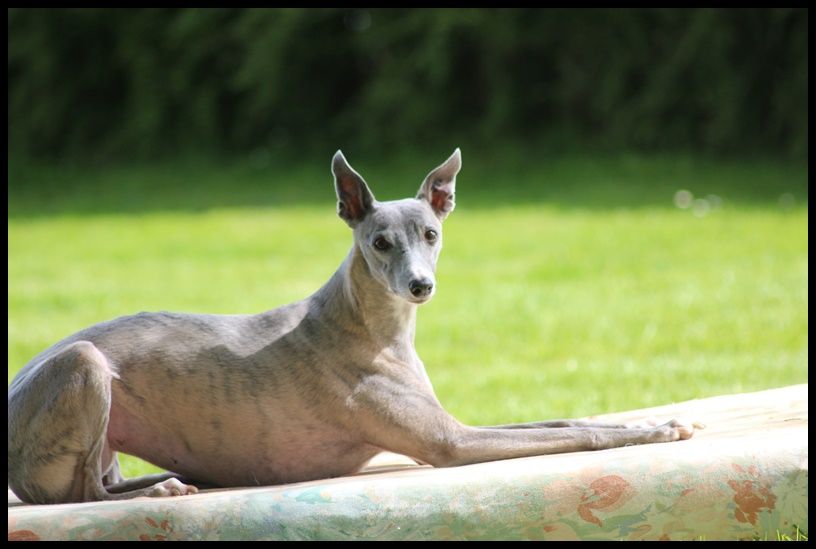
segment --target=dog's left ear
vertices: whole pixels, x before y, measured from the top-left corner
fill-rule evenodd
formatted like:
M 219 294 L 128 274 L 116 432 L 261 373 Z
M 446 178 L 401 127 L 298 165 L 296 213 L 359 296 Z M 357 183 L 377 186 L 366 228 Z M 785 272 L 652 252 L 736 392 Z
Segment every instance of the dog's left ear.
M 461 168 L 461 153 L 458 147 L 451 156 L 442 164 L 430 172 L 426 177 L 418 192 L 417 198 L 426 200 L 430 205 L 439 219 L 443 221 L 455 206 L 455 179 Z

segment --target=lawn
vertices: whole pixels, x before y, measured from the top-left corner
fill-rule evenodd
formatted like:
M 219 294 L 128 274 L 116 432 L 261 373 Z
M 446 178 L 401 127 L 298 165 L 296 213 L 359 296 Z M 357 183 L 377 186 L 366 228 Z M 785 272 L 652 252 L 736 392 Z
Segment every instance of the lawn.
M 562 158 L 468 156 L 465 149 L 456 210 L 444 224 L 444 248 L 437 272 L 438 295 L 419 311 L 417 345 L 442 404 L 464 423 L 484 424 L 579 416 L 664 404 L 675 401 L 807 382 L 808 300 L 807 167 L 768 161 L 710 161 L 683 156 Z M 309 295 L 333 273 L 351 246 L 351 232 L 336 216 L 327 158 L 282 166 L 262 155 L 244 161 L 85 168 L 26 165 L 13 160 L 9 169 L 8 380 L 37 352 L 89 324 L 143 310 L 231 313 L 259 312 Z M 423 175 L 448 154 L 433 159 L 402 156 L 369 164 L 346 154 L 381 200 L 399 198 L 415 192 Z M 681 188 L 708 199 L 686 210 L 675 206 L 674 195 Z M 154 469 L 128 457 L 126 476 Z

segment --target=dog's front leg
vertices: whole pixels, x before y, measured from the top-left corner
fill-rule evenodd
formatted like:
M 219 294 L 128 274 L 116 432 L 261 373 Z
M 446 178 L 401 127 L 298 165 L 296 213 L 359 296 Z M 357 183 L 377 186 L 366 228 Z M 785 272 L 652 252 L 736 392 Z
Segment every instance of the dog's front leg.
M 647 429 L 661 425 L 668 422 L 668 420 L 662 420 L 655 417 L 648 417 L 646 418 L 633 420 L 625 423 L 607 423 L 583 420 L 551 420 L 539 422 L 534 422 L 514 424 L 507 424 L 491 426 L 485 426 L 480 428 L 501 429 L 524 429 L 547 428 L 579 427 L 590 428 L 621 429 L 631 429 L 636 428 L 643 429 Z M 704 424 L 695 421 L 690 423 L 695 429 L 701 429 L 706 428 Z M 682 421 L 678 423 L 689 423 Z
M 612 448 L 633 444 L 668 442 L 690 438 L 694 427 L 673 420 L 661 426 L 637 428 L 566 426 L 558 428 L 524 425 L 520 428 L 489 428 L 464 426 L 443 409 L 431 391 L 421 383 L 386 375 L 373 375 L 362 381 L 346 402 L 352 412 L 356 427 L 361 430 L 368 443 L 390 451 L 406 455 L 437 467 L 452 466 L 495 460 L 548 454 Z
M 673 420 L 663 425 L 649 428 L 583 427 L 504 429 L 480 428 L 468 427 L 457 440 L 456 450 L 453 454 L 453 459 L 444 465 L 460 465 L 485 461 L 529 456 L 613 448 L 627 445 L 669 442 L 690 438 L 693 433 L 693 427 Z
M 529 429 L 552 428 L 577 427 L 586 427 L 616 429 L 623 429 L 637 426 L 633 424 L 623 424 L 605 423 L 580 420 L 548 420 L 548 421 L 498 425 L 492 426 L 482 426 L 479 428 L 496 429 Z M 651 426 L 657 425 L 653 423 Z

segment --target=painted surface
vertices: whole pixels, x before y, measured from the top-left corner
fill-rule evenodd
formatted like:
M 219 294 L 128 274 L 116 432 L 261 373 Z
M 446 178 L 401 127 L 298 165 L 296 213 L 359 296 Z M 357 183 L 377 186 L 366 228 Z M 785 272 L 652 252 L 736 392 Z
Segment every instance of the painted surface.
M 127 501 L 46 506 L 9 506 L 9 539 L 256 540 L 351 539 L 392 540 L 427 539 L 548 539 L 670 540 L 776 538 L 777 532 L 790 534 L 796 526 L 809 533 L 807 513 L 808 470 L 807 427 L 807 385 L 781 389 L 700 400 L 647 410 L 603 416 L 609 419 L 680 415 L 704 422 L 708 427 L 688 441 L 510 460 L 446 469 L 401 465 L 356 476 L 275 487 L 208 491 L 194 496 L 160 499 L 141 498 Z

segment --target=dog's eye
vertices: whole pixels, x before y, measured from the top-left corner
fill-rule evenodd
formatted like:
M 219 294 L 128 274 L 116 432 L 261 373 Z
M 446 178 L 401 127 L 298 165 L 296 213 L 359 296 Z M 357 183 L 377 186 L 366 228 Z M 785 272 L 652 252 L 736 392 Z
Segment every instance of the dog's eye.
M 438 233 L 434 230 L 430 229 L 425 232 L 425 237 L 427 241 L 431 243 L 436 242 L 436 241 L 438 237 Z
M 381 251 L 385 251 L 391 248 L 391 244 L 383 237 L 380 236 L 375 239 L 373 243 L 374 247 Z

